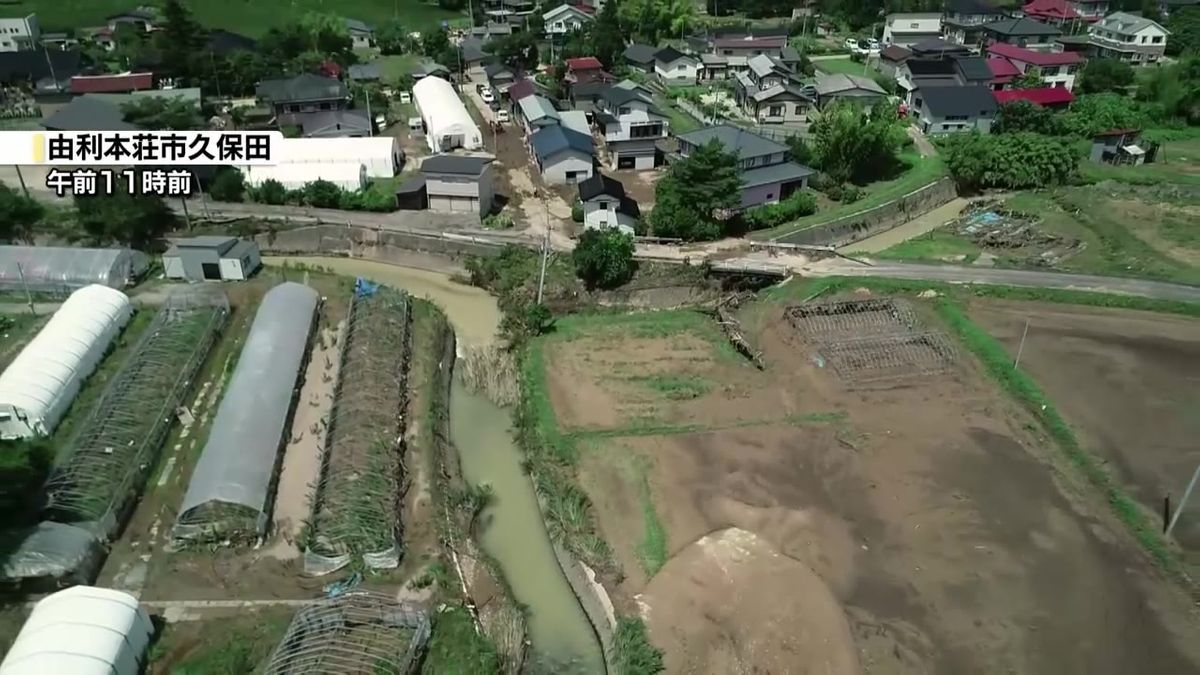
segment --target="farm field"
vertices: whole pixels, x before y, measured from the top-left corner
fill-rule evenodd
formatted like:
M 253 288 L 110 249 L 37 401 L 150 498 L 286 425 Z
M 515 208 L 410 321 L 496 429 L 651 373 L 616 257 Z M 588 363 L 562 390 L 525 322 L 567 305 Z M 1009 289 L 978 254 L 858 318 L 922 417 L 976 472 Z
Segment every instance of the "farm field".
M 1017 193 L 997 203 L 981 204 L 945 226 L 898 244 L 878 254 L 880 258 L 946 262 L 1013 267 L 1031 267 L 1116 276 L 1133 276 L 1193 284 L 1200 283 L 1200 236 L 1193 225 L 1200 217 L 1200 188 L 1182 184 L 1133 185 L 1106 181 L 1092 185 Z
M 399 17 L 411 28 L 418 29 L 458 17 L 462 14 L 441 9 L 436 4 L 410 0 L 290 0 L 286 3 L 279 0 L 258 3 L 241 0 L 203 0 L 188 3 L 197 20 L 206 27 L 227 29 L 254 37 L 260 36 L 272 28 L 301 18 L 309 12 L 329 13 L 374 24 Z M 106 16 L 131 9 L 139 4 L 123 0 L 20 0 L 4 4 L 5 14 L 14 16 L 35 12 L 44 30 L 62 30 L 103 25 Z
M 802 669 L 825 672 L 1191 672 L 1200 664 L 1200 650 L 1183 637 L 1192 629 L 1188 599 L 1154 570 L 1099 497 L 1074 476 L 1024 412 L 1002 395 L 965 350 L 952 344 L 928 306 L 915 301 L 829 315 L 787 315 L 784 304 L 761 302 L 739 312 L 748 341 L 763 352 L 763 372 L 736 356 L 710 318 L 685 312 L 569 317 L 534 346 L 533 362 L 545 376 L 533 398 L 574 457 L 578 480 L 590 498 L 598 525 L 621 571 L 604 580 L 618 610 L 646 618 L 652 640 L 666 651 L 667 672 Z M 908 333 L 896 316 L 911 318 L 919 329 Z M 877 338 L 849 340 L 882 328 Z
M 1200 425 L 1200 319 L 1128 310 L 978 299 L 971 302 L 970 315 L 1015 355 L 1027 320 L 1030 324 L 1021 357 L 1021 368 L 1032 375 L 1077 431 L 1084 446 L 1107 461 L 1135 498 L 1153 515 L 1161 512 L 1164 496 L 1171 493 L 1177 501 L 1200 458 L 1200 450 L 1195 443 Z M 1188 509 L 1173 536 L 1200 562 L 1200 508 Z

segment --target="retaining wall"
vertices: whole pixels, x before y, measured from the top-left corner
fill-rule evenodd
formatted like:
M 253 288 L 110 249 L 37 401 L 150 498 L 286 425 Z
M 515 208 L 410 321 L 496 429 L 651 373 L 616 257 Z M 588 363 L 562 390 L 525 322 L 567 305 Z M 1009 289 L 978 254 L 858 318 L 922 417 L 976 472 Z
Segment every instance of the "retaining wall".
M 406 254 L 416 251 L 429 253 L 457 259 L 472 255 L 490 257 L 498 254 L 502 248 L 497 244 L 476 239 L 440 236 L 409 231 L 382 230 L 356 226 L 321 224 L 257 234 L 255 240 L 264 252 L 275 254 L 341 255 L 374 259 L 384 262 L 403 262 Z
M 840 247 L 886 231 L 943 205 L 956 197 L 955 182 L 947 176 L 893 200 L 872 208 L 853 213 L 823 224 L 774 238 L 778 242 L 793 244 L 818 245 Z

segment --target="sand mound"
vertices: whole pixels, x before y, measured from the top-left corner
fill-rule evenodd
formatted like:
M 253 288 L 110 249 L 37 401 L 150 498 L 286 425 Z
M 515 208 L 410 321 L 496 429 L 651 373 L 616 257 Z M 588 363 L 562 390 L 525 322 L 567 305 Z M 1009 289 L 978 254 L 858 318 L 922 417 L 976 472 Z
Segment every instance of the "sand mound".
M 733 527 L 707 535 L 682 550 L 662 568 L 639 598 L 655 644 L 664 649 L 668 673 L 784 673 L 838 675 L 860 672 L 852 635 L 844 612 L 822 580 L 804 564 L 783 555 L 753 533 Z

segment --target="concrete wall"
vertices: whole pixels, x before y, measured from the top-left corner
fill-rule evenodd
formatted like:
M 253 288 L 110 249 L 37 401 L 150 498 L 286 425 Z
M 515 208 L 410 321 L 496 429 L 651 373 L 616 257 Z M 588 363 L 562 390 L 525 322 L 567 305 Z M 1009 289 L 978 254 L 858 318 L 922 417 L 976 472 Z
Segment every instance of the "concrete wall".
M 501 247 L 492 244 L 424 235 L 407 232 L 393 232 L 335 225 L 314 225 L 256 235 L 255 240 L 267 254 L 309 254 L 342 255 L 354 257 L 369 257 L 385 262 L 405 262 L 413 250 L 456 259 L 470 255 L 493 256 L 499 253 Z
M 937 181 L 892 201 L 814 227 L 778 237 L 776 241 L 793 244 L 843 246 L 893 228 L 911 219 L 924 214 L 948 202 L 957 195 L 953 180 L 946 176 Z

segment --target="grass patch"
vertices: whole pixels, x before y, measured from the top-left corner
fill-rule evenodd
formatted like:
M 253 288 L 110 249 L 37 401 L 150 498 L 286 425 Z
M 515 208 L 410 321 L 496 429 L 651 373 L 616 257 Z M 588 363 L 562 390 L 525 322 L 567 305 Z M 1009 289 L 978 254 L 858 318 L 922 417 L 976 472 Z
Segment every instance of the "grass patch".
M 223 28 L 258 38 L 269 29 L 299 20 L 309 13 L 330 13 L 376 25 L 398 16 L 411 28 L 427 27 L 440 21 L 459 17 L 463 13 L 444 10 L 435 4 L 408 0 L 338 0 L 337 4 L 322 0 L 290 0 L 286 2 L 247 2 L 243 0 L 193 0 L 187 4 L 199 22 L 209 28 Z M 23 16 L 29 13 L 37 13 L 43 31 L 48 31 L 104 25 L 107 16 L 129 10 L 139 3 L 126 0 L 20 0 L 5 4 L 5 16 Z
M 856 62 L 851 59 L 849 54 L 841 58 L 823 59 L 812 62 L 815 69 L 828 74 L 844 74 L 869 77 L 873 74 L 870 68 L 863 62 Z
M 645 623 L 640 618 L 618 617 L 613 647 L 616 672 L 622 675 L 653 675 L 664 670 L 662 651 L 655 647 L 650 641 Z
M 583 338 L 608 337 L 626 337 L 642 339 L 663 339 L 686 333 L 705 341 L 713 347 L 721 358 L 741 362 L 745 360 L 730 344 L 711 317 L 701 312 L 688 310 L 666 310 L 652 312 L 620 313 L 598 312 L 565 316 L 558 319 L 554 332 L 545 339 L 570 341 Z
M 901 160 L 907 164 L 908 168 L 895 178 L 865 186 L 866 194 L 861 200 L 848 204 L 840 204 L 833 208 L 821 210 L 814 214 L 774 228 L 753 232 L 749 236 L 754 239 L 776 239 L 788 234 L 818 226 L 858 212 L 877 207 L 929 184 L 946 175 L 946 169 L 943 161 L 939 156 L 921 157 L 912 150 L 901 154 Z
M 643 514 L 643 536 L 638 548 L 638 556 L 648 577 L 652 577 L 662 568 L 668 557 L 666 531 L 655 509 L 649 482 L 649 467 L 646 459 L 642 458 L 637 463 L 636 469 L 638 474 L 641 506 Z
M 884 259 L 945 261 L 959 259 L 963 262 L 969 264 L 979 257 L 981 249 L 966 238 L 942 229 L 937 229 L 893 246 L 873 256 Z
M 668 116 L 670 130 L 676 134 L 685 133 L 698 129 L 703 126 L 701 122 L 675 105 L 673 101 L 663 94 L 655 93 L 653 99 L 655 106 Z
M 381 80 L 386 84 L 396 85 L 403 77 L 410 75 L 412 69 L 422 60 L 419 55 L 411 53 L 405 54 L 379 55 L 370 60 L 379 65 Z
M 436 674 L 449 673 L 500 673 L 500 658 L 494 646 L 476 632 L 474 623 L 466 609 L 460 606 L 450 606 L 433 614 L 431 635 L 422 667 L 422 673 Z
M 671 400 L 690 400 L 698 398 L 706 394 L 711 388 L 711 384 L 703 378 L 695 375 L 685 375 L 661 374 L 659 375 L 632 377 L 630 380 L 648 388 Z
M 271 608 L 254 611 L 248 610 L 236 615 L 201 621 L 192 621 L 166 624 L 149 650 L 149 672 L 177 675 L 210 675 L 216 673 L 251 673 L 257 671 L 282 638 L 296 610 L 292 608 Z

